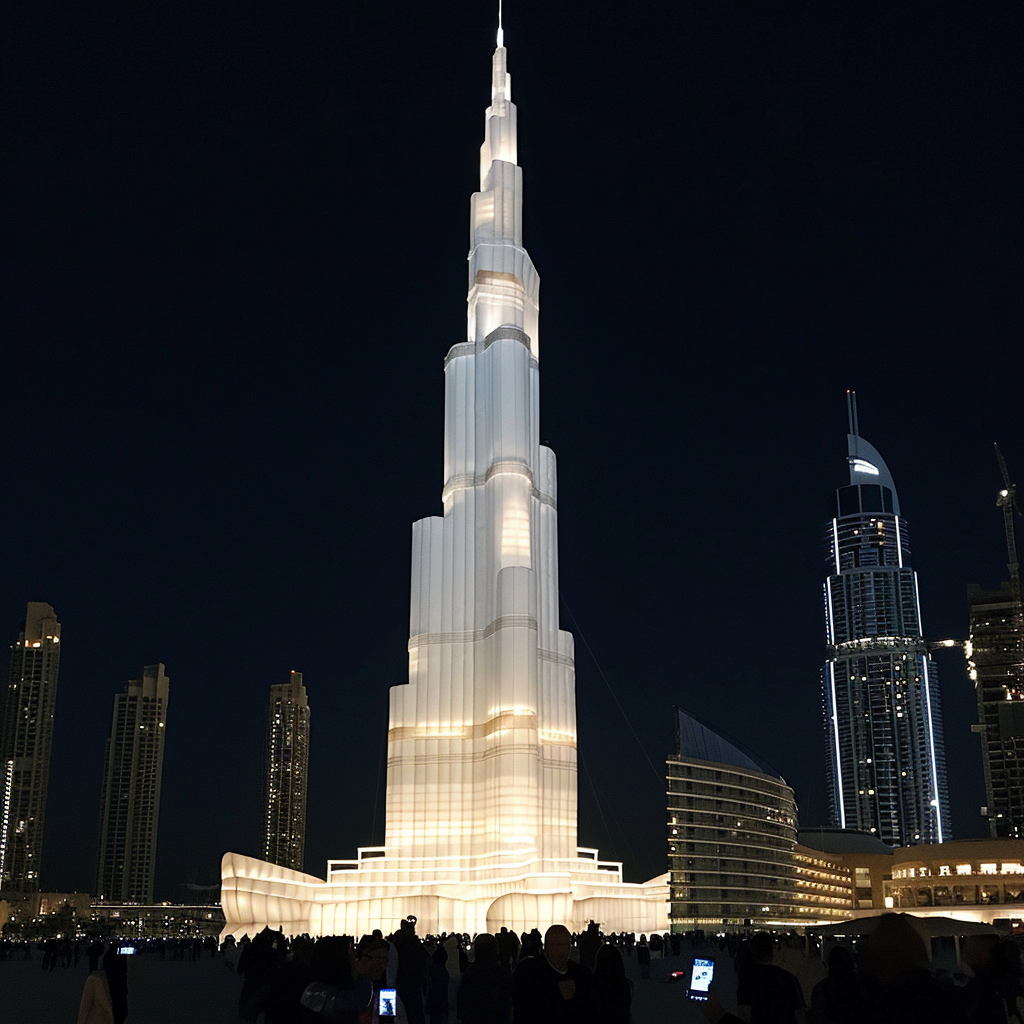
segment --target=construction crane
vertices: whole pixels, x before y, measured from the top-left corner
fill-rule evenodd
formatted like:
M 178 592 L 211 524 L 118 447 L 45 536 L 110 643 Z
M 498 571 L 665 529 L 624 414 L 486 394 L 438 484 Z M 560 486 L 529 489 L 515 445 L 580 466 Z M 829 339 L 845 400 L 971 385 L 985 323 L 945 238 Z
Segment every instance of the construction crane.
M 999 491 L 996 502 L 1003 512 L 1009 562 L 1008 567 L 1012 594 L 1018 619 L 1021 614 L 1021 602 L 1022 598 L 1019 566 L 1015 540 L 1014 521 L 1014 513 L 1022 514 L 1017 502 L 1015 485 L 1011 481 L 1005 461 L 996 442 L 994 448 L 1005 486 Z

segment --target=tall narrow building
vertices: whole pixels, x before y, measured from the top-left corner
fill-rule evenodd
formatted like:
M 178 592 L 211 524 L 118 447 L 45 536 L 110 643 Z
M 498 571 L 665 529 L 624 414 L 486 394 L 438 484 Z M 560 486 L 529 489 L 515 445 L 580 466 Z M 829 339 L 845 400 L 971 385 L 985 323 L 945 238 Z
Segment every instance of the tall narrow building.
M 264 821 L 262 855 L 265 861 L 297 870 L 303 871 L 307 790 L 310 711 L 301 673 L 293 670 L 288 683 L 271 685 L 268 707 L 264 777 Z
M 60 625 L 51 606 L 43 602 L 28 602 L 25 620 L 11 649 L 8 681 L 0 715 L 0 890 L 19 892 L 38 892 L 40 873 L 60 651 Z
M 823 673 L 823 699 L 829 767 L 832 824 L 870 832 L 889 845 L 941 842 L 951 837 L 937 672 L 922 633 L 917 574 L 912 568 L 909 536 L 892 476 L 878 451 L 859 435 L 855 394 L 848 395 L 850 430 L 848 437 L 849 484 L 836 490 L 826 537 L 828 572 L 824 587 L 827 658 Z
M 577 844 L 577 749 L 573 639 L 559 624 L 556 469 L 554 452 L 539 442 L 539 276 L 523 243 L 523 173 L 517 162 L 517 118 L 500 27 L 480 153 L 480 186 L 470 203 L 466 337 L 451 347 L 444 361 L 445 409 L 442 513 L 414 525 L 407 682 L 390 688 L 384 846 L 360 849 L 358 861 L 329 861 L 327 881 L 311 902 L 311 878 L 228 853 L 222 868 L 222 895 L 229 932 L 240 934 L 263 925 L 256 918 L 272 894 L 275 917 L 297 931 L 356 934 L 384 926 L 386 930 L 412 911 L 426 932 L 542 928 L 556 920 L 585 927 L 588 917 L 603 921 L 607 930 L 665 930 L 668 886 L 663 877 L 642 886 L 623 883 L 620 864 L 598 861 L 597 851 Z
M 969 632 L 965 647 L 969 676 L 975 688 L 978 708 L 978 725 L 971 728 L 980 734 L 987 804 L 981 809 L 992 837 L 1024 838 L 1024 651 L 1022 645 L 1021 607 L 1011 583 L 1004 583 L 998 591 L 986 591 L 976 586 L 968 588 Z
M 144 667 L 142 680 L 128 680 L 124 692 L 115 695 L 110 736 L 107 742 L 101 796 L 100 825 L 96 894 L 99 900 L 127 903 L 152 903 L 157 845 L 157 835 L 169 686 L 163 663 Z

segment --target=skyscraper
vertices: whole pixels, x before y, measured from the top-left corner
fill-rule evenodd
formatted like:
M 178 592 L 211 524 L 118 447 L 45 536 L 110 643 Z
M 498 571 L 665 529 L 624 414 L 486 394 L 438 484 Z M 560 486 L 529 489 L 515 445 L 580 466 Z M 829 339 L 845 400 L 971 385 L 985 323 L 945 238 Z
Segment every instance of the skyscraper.
M 142 680 L 128 680 L 124 693 L 115 695 L 110 736 L 107 742 L 101 795 L 100 826 L 96 895 L 100 900 L 131 903 L 152 903 L 169 681 L 162 663 L 144 667 Z
M 500 27 L 480 157 L 480 190 L 471 197 L 466 340 L 453 345 L 445 360 L 443 514 L 414 523 L 408 682 L 391 688 L 384 847 L 361 849 L 356 862 L 330 861 L 325 887 L 310 904 L 309 876 L 286 878 L 281 868 L 228 853 L 222 868 L 222 895 L 229 932 L 263 926 L 255 915 L 271 912 L 289 928 L 316 933 L 360 933 L 415 912 L 426 931 L 480 931 L 504 925 L 522 930 L 559 921 L 584 925 L 591 916 L 610 928 L 649 931 L 667 922 L 667 886 L 662 878 L 643 886 L 623 884 L 620 864 L 598 861 L 596 850 L 577 847 L 577 762 L 573 639 L 559 624 L 555 456 L 539 439 L 539 276 L 522 242 L 522 171 L 517 164 L 517 118 Z
M 986 591 L 974 585 L 968 589 L 969 633 L 965 649 L 970 677 L 974 685 L 978 704 L 978 725 L 971 728 L 980 734 L 987 803 L 982 809 L 992 837 L 1024 838 L 1024 666 L 1022 658 L 1020 608 L 1009 583 L 997 591 Z
M 0 719 L 0 862 L 0 889 L 24 892 L 38 892 L 60 651 L 60 625 L 51 606 L 42 602 L 29 602 L 18 638 L 12 646 L 8 679 Z
M 293 670 L 288 683 L 271 685 L 268 708 L 264 778 L 264 827 L 262 856 L 268 862 L 301 871 L 303 867 L 305 831 L 310 711 L 301 673 Z
M 828 572 L 824 587 L 827 658 L 823 673 L 823 697 L 829 765 L 832 824 L 868 831 L 889 845 L 941 842 L 951 837 L 937 672 L 922 634 L 917 575 L 912 568 L 909 536 L 891 474 L 878 451 L 859 435 L 855 394 L 849 394 L 848 485 L 836 490 L 826 536 Z

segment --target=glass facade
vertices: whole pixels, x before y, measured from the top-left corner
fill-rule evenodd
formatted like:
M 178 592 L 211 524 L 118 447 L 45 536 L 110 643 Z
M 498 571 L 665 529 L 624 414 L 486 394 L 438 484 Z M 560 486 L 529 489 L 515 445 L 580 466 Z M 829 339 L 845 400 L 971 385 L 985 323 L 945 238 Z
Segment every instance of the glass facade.
M 909 536 L 890 473 L 877 451 L 854 431 L 848 436 L 850 484 L 835 491 L 826 538 L 828 573 L 824 587 L 827 658 L 822 675 L 825 728 L 829 765 L 831 819 L 834 825 L 867 831 L 892 846 L 940 842 L 949 838 L 949 814 L 937 671 L 922 634 L 917 575 L 912 568 Z

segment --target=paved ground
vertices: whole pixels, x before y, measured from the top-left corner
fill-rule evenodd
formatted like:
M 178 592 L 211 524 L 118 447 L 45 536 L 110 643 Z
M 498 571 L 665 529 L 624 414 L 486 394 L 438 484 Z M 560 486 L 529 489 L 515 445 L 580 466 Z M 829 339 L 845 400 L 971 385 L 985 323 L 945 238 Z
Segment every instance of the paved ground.
M 236 1024 L 240 978 L 226 967 L 221 957 L 194 962 L 166 960 L 140 955 L 129 966 L 130 1013 L 127 1024 Z M 75 1024 L 77 1009 L 88 968 L 83 957 L 79 967 L 42 972 L 40 955 L 37 951 L 33 960 L 0 961 L 0 1024 Z M 693 952 L 686 957 L 654 960 L 651 980 L 635 980 L 634 1019 L 635 1024 L 703 1024 L 705 1018 L 686 998 L 684 984 L 666 982 L 670 970 L 685 969 Z M 815 962 L 808 963 L 783 951 L 780 961 L 790 969 L 799 972 L 807 996 L 814 981 L 823 973 Z M 718 978 L 726 1007 L 735 1009 L 728 996 L 736 991 L 731 962 L 727 956 L 718 957 L 717 950 L 709 951 L 718 958 Z M 636 976 L 635 960 L 626 960 L 630 975 Z

